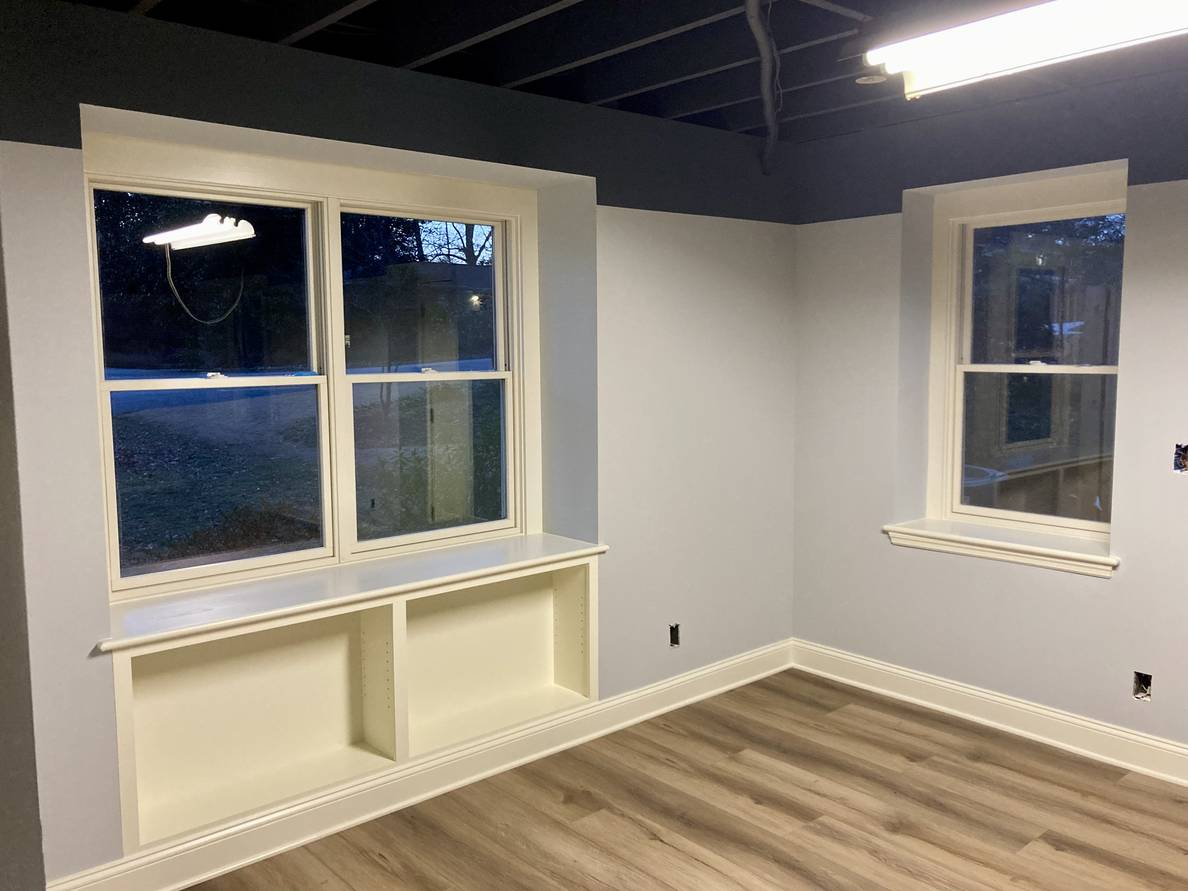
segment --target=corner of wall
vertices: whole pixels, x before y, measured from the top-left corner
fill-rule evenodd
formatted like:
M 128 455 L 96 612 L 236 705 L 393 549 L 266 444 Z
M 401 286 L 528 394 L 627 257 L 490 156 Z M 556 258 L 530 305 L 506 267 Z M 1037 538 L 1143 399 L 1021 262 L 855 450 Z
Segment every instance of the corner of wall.
M 0 507 L 0 573 L 6 581 L 5 596 L 0 597 L 0 785 L 4 790 L 4 807 L 0 814 L 0 887 L 15 889 L 44 887 L 45 881 L 39 813 L 22 543 L 14 408 L 5 279 L 3 239 L 4 225 L 0 218 Z

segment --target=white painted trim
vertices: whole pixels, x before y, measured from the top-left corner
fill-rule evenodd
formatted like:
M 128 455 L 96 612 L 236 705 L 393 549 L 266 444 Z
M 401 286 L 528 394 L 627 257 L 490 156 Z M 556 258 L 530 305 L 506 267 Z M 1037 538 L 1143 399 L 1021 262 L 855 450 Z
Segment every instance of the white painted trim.
M 907 279 L 930 282 L 931 296 L 926 497 L 926 515 L 933 520 L 956 520 L 977 512 L 971 508 L 960 508 L 962 397 L 962 363 L 969 339 L 969 292 L 971 284 L 967 238 L 974 225 L 999 225 L 1043 219 L 1058 219 L 1077 214 L 1121 212 L 1125 210 L 1127 165 L 1123 160 L 904 191 L 905 207 L 916 206 L 920 212 L 905 215 L 904 225 L 916 228 L 905 232 L 903 263 Z M 1003 512 L 992 521 L 1019 531 L 1090 532 L 1105 541 L 1109 525 L 1020 512 Z M 1098 370 L 1072 373 L 1102 373 Z
M 1057 538 L 1065 547 L 1052 547 L 1022 543 L 994 537 L 994 527 L 985 526 L 985 535 L 970 535 L 965 533 L 927 528 L 928 520 L 908 523 L 884 525 L 883 530 L 894 545 L 1041 567 L 1100 578 L 1111 578 L 1120 561 L 1117 556 L 1070 549 L 1073 543 L 1066 537 Z
M 795 638 L 790 643 L 793 667 L 866 690 L 939 711 L 1132 771 L 1188 787 L 1188 745 L 1114 725 L 1032 702 Z
M 1138 732 L 990 691 L 794 638 L 760 648 L 648 686 L 414 761 L 400 770 L 289 805 L 217 831 L 150 849 L 50 883 L 47 891 L 174 891 L 512 768 L 792 667 L 866 690 L 936 710 L 1179 785 L 1188 786 L 1188 745 Z
M 216 831 L 146 850 L 99 867 L 50 882 L 47 891 L 175 891 L 459 787 L 640 722 L 660 714 L 789 668 L 791 644 L 784 640 L 609 699 L 585 705 L 505 733 L 497 734 L 413 761 L 404 768 L 297 802 Z

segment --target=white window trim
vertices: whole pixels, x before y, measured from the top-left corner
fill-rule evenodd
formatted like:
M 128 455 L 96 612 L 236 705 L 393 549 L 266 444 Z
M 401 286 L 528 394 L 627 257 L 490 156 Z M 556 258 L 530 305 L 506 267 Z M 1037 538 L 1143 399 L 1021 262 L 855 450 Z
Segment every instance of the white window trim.
M 963 369 L 963 352 L 969 337 L 970 314 L 966 306 L 970 291 L 969 241 L 976 227 L 1125 212 L 1126 164 L 1113 162 L 1064 171 L 1051 171 L 918 191 L 931 197 L 930 243 L 931 327 L 929 373 L 927 489 L 925 518 L 883 527 L 893 544 L 1057 569 L 1108 578 L 1119 563 L 1109 552 L 1109 524 L 960 505 L 960 484 Z M 1052 374 L 1117 373 L 1117 366 L 1029 366 L 1027 371 Z M 994 371 L 997 365 L 976 366 L 981 371 Z
M 274 577 L 334 564 L 377 559 L 398 554 L 542 531 L 541 454 L 536 198 L 534 190 L 434 176 L 381 171 L 149 141 L 108 134 L 89 134 L 85 147 L 87 188 L 118 188 L 123 190 L 310 207 L 310 236 L 311 329 L 320 375 L 276 379 L 287 385 L 318 385 L 319 399 L 325 545 L 321 548 L 125 577 L 120 576 L 109 393 L 123 384 L 104 379 L 93 206 L 88 200 L 95 345 L 105 480 L 110 594 L 113 601 Z M 494 375 L 509 381 L 505 391 L 505 446 L 507 519 L 361 544 L 354 540 L 353 427 L 340 419 L 351 414 L 350 377 L 345 373 L 340 255 L 334 249 L 340 237 L 336 222 L 338 209 L 494 224 L 505 243 L 503 258 L 497 253 L 497 281 L 504 317 L 499 323 L 505 361 Z M 201 378 L 135 382 L 137 389 L 209 385 Z M 245 386 L 265 379 L 227 377 L 210 385 Z M 433 381 L 450 379 L 449 372 L 432 374 Z M 342 488 L 349 473 L 350 490 Z

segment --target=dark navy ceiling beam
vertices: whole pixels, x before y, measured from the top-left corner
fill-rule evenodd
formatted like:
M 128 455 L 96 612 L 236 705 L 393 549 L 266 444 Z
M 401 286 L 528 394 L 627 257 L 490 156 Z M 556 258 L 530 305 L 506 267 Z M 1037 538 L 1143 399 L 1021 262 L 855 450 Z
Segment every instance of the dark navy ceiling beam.
M 741 4 L 735 0 L 681 0 L 677 2 L 625 2 L 621 0 L 586 0 L 553 16 L 484 42 L 463 53 L 441 59 L 424 69 L 443 76 L 458 76 L 507 87 L 521 86 L 664 40 L 722 20 L 740 16 Z
M 816 7 L 859 22 L 866 22 L 871 20 L 872 16 L 846 5 L 825 0 L 798 0 L 808 5 Z
M 340 0 L 290 0 L 272 13 L 277 17 L 273 40 L 284 45 L 294 44 L 358 11 L 371 5 L 376 0 L 353 0 L 347 3 Z
M 826 113 L 856 101 L 868 103 L 874 100 L 902 101 L 903 89 L 901 78 L 892 78 L 881 84 L 867 86 L 857 92 L 852 78 L 844 78 L 805 89 L 784 91 L 782 105 L 778 111 L 778 120 L 782 122 L 813 114 Z M 733 131 L 750 131 L 763 125 L 764 121 L 761 103 L 756 99 L 684 118 L 682 122 L 714 126 Z
M 619 101 L 617 108 L 673 119 L 683 118 L 759 98 L 759 65 L 751 62 Z M 836 41 L 797 50 L 787 49 L 781 54 L 782 68 L 781 84 L 784 91 L 793 91 L 837 80 L 850 80 L 867 70 L 860 59 L 837 61 L 838 46 Z
M 680 34 L 645 48 L 627 53 L 533 84 L 533 92 L 597 104 L 607 104 L 732 68 L 757 63 L 755 41 L 740 17 L 720 23 L 712 28 Z M 838 17 L 800 4 L 782 2 L 773 7 L 772 22 L 779 46 L 786 53 L 822 43 L 840 42 L 857 32 L 853 29 L 838 26 Z
M 583 0 L 557 0 L 543 4 L 538 0 L 507 0 L 507 2 L 482 4 L 467 16 L 460 16 L 444 3 L 428 4 L 418 9 L 416 25 L 416 40 L 422 44 L 423 54 L 410 60 L 394 59 L 394 64 L 413 69 L 419 69 L 448 56 L 525 26 L 576 5 Z
M 564 57 L 574 55 L 569 47 L 553 54 L 556 63 L 549 67 L 540 68 L 549 54 L 538 55 L 525 69 L 535 69 L 532 74 L 524 74 L 499 85 L 510 88 L 517 88 L 553 75 L 655 43 L 659 41 L 737 16 L 741 10 L 735 0 L 685 0 L 680 4 L 648 4 L 625 20 L 604 20 L 599 24 L 608 30 L 594 43 L 603 47 L 563 62 Z
M 785 136 L 798 142 L 781 144 L 772 177 L 759 175 L 759 142 L 754 138 L 568 102 L 284 47 L 160 20 L 49 0 L 5 0 L 0 21 L 0 139 L 77 148 L 80 144 L 79 105 L 91 104 L 266 130 L 583 174 L 597 178 L 600 204 L 676 212 L 800 223 L 897 212 L 903 189 L 1125 158 L 1133 185 L 1188 178 L 1188 39 L 1164 41 L 1061 65 L 1056 80 L 1049 71 L 1004 78 L 906 103 L 901 100 L 801 119 L 785 124 Z

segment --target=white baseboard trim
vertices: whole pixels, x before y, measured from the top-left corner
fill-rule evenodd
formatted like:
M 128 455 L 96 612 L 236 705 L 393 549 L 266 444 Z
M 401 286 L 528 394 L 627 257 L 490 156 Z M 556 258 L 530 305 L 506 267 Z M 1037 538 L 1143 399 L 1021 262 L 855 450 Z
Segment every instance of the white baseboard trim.
M 1146 734 L 1035 703 L 794 638 L 790 643 L 793 667 L 860 688 L 957 716 L 1087 757 L 1181 785 L 1188 785 L 1188 745 Z
M 1188 746 L 976 687 L 798 639 L 789 639 L 596 703 L 409 764 L 396 771 L 307 799 L 205 834 L 140 852 L 109 864 L 51 882 L 46 891 L 175 891 L 467 784 L 789 668 L 798 669 L 995 728 L 1137 772 L 1188 786 Z
M 50 882 L 47 891 L 175 891 L 497 773 L 562 750 L 788 668 L 791 661 L 791 641 L 782 641 L 618 696 L 612 697 L 437 755 L 418 760 L 396 770 L 270 811 L 207 833 L 142 851 L 105 865 Z

